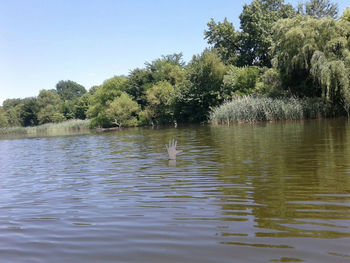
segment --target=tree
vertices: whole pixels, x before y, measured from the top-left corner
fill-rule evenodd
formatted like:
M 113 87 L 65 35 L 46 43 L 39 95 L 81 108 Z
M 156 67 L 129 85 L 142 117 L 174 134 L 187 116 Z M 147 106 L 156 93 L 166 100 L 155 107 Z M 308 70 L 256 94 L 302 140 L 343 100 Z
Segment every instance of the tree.
M 169 82 L 165 81 L 161 81 L 154 85 L 151 89 L 147 90 L 147 97 L 149 114 L 151 115 L 150 117 L 155 120 L 159 123 L 168 123 L 172 121 L 174 113 L 172 108 L 174 92 L 174 88 Z
M 6 109 L 6 114 L 9 126 L 14 127 L 21 126 L 20 110 L 19 108 L 22 106 L 18 105 L 16 107 L 12 107 L 7 110 Z
M 214 49 L 219 53 L 220 57 L 225 64 L 236 64 L 237 62 L 240 51 L 240 47 L 239 32 L 235 31 L 234 27 L 232 23 L 228 22 L 226 17 L 223 22 L 216 23 L 213 18 L 207 23 L 208 29 L 204 31 L 205 39 L 207 39 L 208 44 L 213 45 Z
M 210 107 L 218 106 L 223 100 L 221 96 L 221 87 L 226 70 L 226 67 L 216 53 L 206 50 L 200 55 L 194 56 L 185 69 L 186 78 L 184 82 L 177 86 L 175 91 L 176 97 L 176 114 L 186 121 L 193 121 L 198 122 L 205 121 L 208 116 Z
M 60 113 L 60 106 L 62 102 L 59 96 L 55 90 L 41 90 L 37 99 L 37 103 L 39 110 L 37 117 L 39 124 L 42 124 L 52 122 L 57 122 L 65 120 L 64 114 Z
M 52 123 L 56 123 L 61 122 L 65 120 L 65 118 L 63 114 L 57 111 L 57 108 L 53 105 L 50 104 L 46 106 L 39 111 L 38 116 L 39 124 Z
M 14 108 L 15 107 L 19 104 L 20 104 L 22 100 L 18 98 L 14 99 L 6 99 L 3 103 L 3 109 L 6 111 L 10 109 L 10 108 Z
M 71 100 L 79 98 L 86 93 L 86 89 L 81 85 L 73 81 L 69 80 L 65 81 L 61 80 L 56 85 L 56 89 L 57 93 L 60 97 L 62 101 Z
M 287 91 L 282 89 L 282 83 L 280 73 L 277 69 L 273 68 L 269 68 L 260 76 L 259 80 L 256 84 L 257 93 L 265 96 L 272 97 L 290 97 L 290 95 Z
M 104 111 L 113 100 L 121 95 L 124 90 L 125 92 L 127 85 L 127 78 L 119 76 L 115 76 L 107 80 L 101 85 L 98 87 L 91 97 L 90 104 L 89 108 L 86 114 L 88 118 L 93 118 L 97 117 L 99 113 Z
M 182 70 L 185 64 L 182 59 L 182 53 L 175 54 L 164 56 L 164 55 L 160 58 L 155 60 L 150 63 L 146 63 L 146 70 L 152 74 L 152 83 L 156 83 L 160 81 L 168 81 L 170 84 L 175 85 L 183 81 L 184 79 L 184 75 Z
M 4 111 L 5 109 L 8 120 L 9 125 L 12 126 L 30 126 L 37 125 L 38 123 L 37 119 L 38 107 L 36 98 L 25 98 L 23 99 L 8 99 L 4 101 L 3 105 L 3 109 Z
M 61 100 L 59 96 L 55 90 L 41 90 L 37 98 L 37 101 L 39 108 L 43 108 L 48 105 L 54 105 L 58 107 L 62 101 Z
M 230 68 L 224 77 L 223 82 L 223 95 L 227 99 L 232 98 L 232 95 L 245 95 L 255 93 L 257 92 L 256 87 L 259 80 L 260 74 L 261 76 L 265 69 L 254 66 L 248 67 L 239 67 L 231 66 Z
M 22 104 L 20 115 L 21 121 L 23 126 L 34 126 L 38 124 L 37 114 L 38 114 L 39 109 L 37 101 L 37 98 L 31 97 L 30 97 L 22 100 L 21 104 Z
M 346 21 L 350 22 L 350 7 L 348 7 L 343 11 L 343 15 L 342 19 L 345 21 Z
M 67 119 L 73 119 L 75 117 L 74 113 L 74 109 L 75 105 L 78 101 L 78 99 L 75 99 L 71 100 L 66 100 L 61 103 L 60 107 L 60 111 L 64 116 Z
M 245 65 L 249 66 L 254 65 L 270 67 L 271 65 L 271 57 L 269 53 L 269 50 L 272 45 L 272 28 L 276 21 L 280 19 L 294 17 L 296 12 L 290 4 L 284 4 L 284 0 L 254 0 L 248 5 L 244 5 L 243 10 L 240 16 L 240 22 L 242 31 L 240 36 L 241 40 L 241 50 L 240 48 L 241 56 L 239 65 Z
M 99 86 L 95 86 L 97 85 L 93 86 L 89 89 L 88 93 L 91 95 L 93 95 L 95 93 Z
M 132 96 L 134 100 L 135 100 L 143 107 L 147 105 L 146 91 L 151 87 L 154 80 L 152 74 L 149 70 L 137 68 L 130 72 L 127 85 L 127 89 L 126 90 L 128 94 Z
M 86 115 L 88 110 L 91 103 L 91 97 L 93 96 L 88 93 L 86 93 L 80 98 L 74 106 L 74 117 L 77 119 L 86 119 L 87 115 Z
M 137 102 L 133 101 L 132 99 L 127 93 L 123 92 L 120 96 L 116 98 L 111 102 L 106 111 L 106 114 L 107 118 L 111 120 L 111 123 L 117 124 L 119 127 L 124 126 L 137 126 L 138 123 L 137 116 L 140 110 L 140 108 Z
M 318 19 L 308 16 L 298 16 L 292 19 L 279 20 L 274 29 L 275 33 L 275 45 L 273 46 L 274 62 L 274 66 L 280 71 L 284 87 L 290 90 L 295 94 L 299 96 L 316 97 L 321 97 L 333 106 L 336 111 L 345 110 L 349 115 L 350 105 L 350 90 L 349 86 L 350 58 L 350 42 L 348 41 L 350 33 L 350 23 L 341 20 L 337 21 L 331 18 L 322 18 Z
M 167 55 L 162 55 L 161 58 L 155 60 L 150 63 L 148 62 L 145 63 L 147 68 L 153 69 L 151 68 L 157 68 L 157 64 L 160 62 L 166 62 L 171 63 L 171 64 L 180 66 L 182 69 L 185 65 L 185 63 L 183 60 L 183 55 L 180 51 L 180 53 L 175 53 Z
M 176 85 L 184 81 L 185 77 L 184 71 L 183 69 L 185 64 L 182 58 L 182 53 L 174 53 L 174 54 L 163 56 L 151 62 L 145 62 L 146 67 L 142 69 L 138 68 L 130 72 L 125 91 L 135 100 L 140 104 L 143 110 L 147 105 L 147 96 L 146 94 L 149 89 L 158 82 L 165 81 L 169 82 L 172 85 Z
M 301 14 L 308 15 L 317 18 L 330 17 L 336 19 L 338 14 L 338 7 L 337 3 L 333 3 L 329 0 L 310 0 L 304 3 L 299 3 L 298 9 L 298 13 Z
M 8 119 L 6 113 L 6 111 L 2 108 L 4 107 L 0 107 L 0 127 L 7 127 L 8 125 Z

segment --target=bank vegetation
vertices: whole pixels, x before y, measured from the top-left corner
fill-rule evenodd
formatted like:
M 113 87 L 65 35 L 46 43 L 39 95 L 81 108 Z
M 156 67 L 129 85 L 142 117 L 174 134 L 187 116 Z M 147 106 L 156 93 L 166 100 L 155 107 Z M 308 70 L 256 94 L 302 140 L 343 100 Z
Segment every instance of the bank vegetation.
M 114 76 L 97 86 L 92 87 L 87 91 L 85 87 L 71 80 L 60 80 L 54 89 L 41 90 L 38 96 L 21 99 L 6 99 L 0 109 L 0 134 L 8 133 L 15 130 L 24 131 L 20 127 L 38 127 L 32 130 L 45 129 L 54 123 L 62 125 L 77 123 L 94 128 L 103 128 L 197 122 L 229 123 L 243 121 L 262 121 L 342 116 L 349 116 L 350 109 L 350 8 L 345 9 L 342 15 L 338 14 L 337 4 L 326 0 L 309 0 L 295 7 L 281 0 L 256 0 L 244 5 L 240 18 L 240 30 L 236 30 L 231 22 L 226 19 L 222 21 L 209 20 L 204 36 L 209 45 L 201 54 L 195 55 L 187 64 L 183 59 L 181 53 L 166 55 L 147 63 L 144 67 L 131 70 L 127 76 Z M 85 122 L 73 121 L 74 119 L 85 120 Z

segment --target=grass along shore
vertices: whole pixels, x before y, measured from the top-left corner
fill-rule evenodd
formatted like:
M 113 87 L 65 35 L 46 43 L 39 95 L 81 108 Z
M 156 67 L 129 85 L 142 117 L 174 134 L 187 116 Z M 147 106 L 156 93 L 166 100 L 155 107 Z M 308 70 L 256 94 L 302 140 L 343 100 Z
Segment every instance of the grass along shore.
M 239 122 L 253 122 L 266 121 L 289 120 L 294 120 L 318 118 L 327 116 L 328 106 L 323 102 L 319 100 L 299 99 L 294 97 L 288 98 L 278 98 L 258 97 L 247 95 L 243 96 L 237 97 L 230 101 L 225 103 L 213 109 L 210 114 L 209 122 L 214 125 L 229 124 Z M 32 135 L 49 133 L 90 130 L 90 120 L 77 120 L 70 120 L 59 123 L 49 123 L 37 126 L 29 127 L 6 127 L 0 128 L 0 136 L 11 135 Z
M 37 126 L 29 127 L 8 127 L 0 128 L 0 136 L 5 135 L 31 135 L 47 133 L 61 132 L 76 131 L 89 130 L 90 120 L 70 120 L 59 123 L 49 123 Z
M 215 125 L 222 124 L 229 124 L 239 122 L 253 122 L 266 121 L 289 120 L 309 119 L 323 117 L 327 115 L 328 108 L 326 104 L 319 100 L 301 99 L 293 97 L 289 98 L 278 98 L 258 97 L 246 95 L 247 96 L 240 96 L 213 109 L 210 114 L 210 123 Z

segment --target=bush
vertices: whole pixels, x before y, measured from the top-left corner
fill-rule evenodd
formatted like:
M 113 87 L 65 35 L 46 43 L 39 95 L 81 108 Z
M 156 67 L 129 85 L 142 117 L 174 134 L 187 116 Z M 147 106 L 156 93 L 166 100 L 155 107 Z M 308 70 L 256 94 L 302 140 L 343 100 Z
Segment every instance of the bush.
M 223 82 L 223 91 L 225 99 L 232 98 L 232 95 L 246 95 L 256 93 L 256 85 L 258 81 L 261 73 L 266 69 L 253 66 L 249 67 L 241 67 L 231 66 L 230 68 L 224 77 Z
M 286 98 L 271 98 L 265 97 L 243 96 L 234 98 L 233 100 L 213 109 L 210 115 L 210 122 L 214 124 L 228 124 L 236 122 L 251 122 L 264 121 L 287 120 L 295 120 L 307 118 L 316 118 L 326 116 L 327 112 L 327 105 L 319 100 L 311 100 L 299 99 L 294 97 Z

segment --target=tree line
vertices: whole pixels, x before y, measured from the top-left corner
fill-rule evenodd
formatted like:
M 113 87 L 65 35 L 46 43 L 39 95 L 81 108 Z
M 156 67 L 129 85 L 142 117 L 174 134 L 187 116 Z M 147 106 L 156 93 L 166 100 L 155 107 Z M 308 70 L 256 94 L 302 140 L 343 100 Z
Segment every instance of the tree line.
M 91 119 L 91 127 L 131 126 L 169 124 L 175 122 L 206 122 L 212 109 L 233 98 L 243 95 L 253 95 L 269 97 L 289 97 L 312 98 L 322 101 L 330 110 L 329 115 L 350 115 L 350 7 L 345 10 L 339 18 L 337 5 L 329 0 L 310 0 L 299 4 L 297 9 L 281 0 L 255 0 L 244 6 L 240 17 L 240 30 L 236 30 L 226 18 L 222 21 L 209 20 L 204 36 L 210 46 L 200 54 L 194 55 L 188 63 L 184 62 L 181 53 L 163 56 L 151 62 L 146 62 L 144 67 L 134 69 L 126 76 L 115 76 L 92 88 L 88 91 L 81 85 L 71 80 L 58 82 L 54 90 L 41 90 L 38 96 L 21 99 L 6 99 L 0 109 L 0 127 L 15 126 L 33 126 L 50 122 L 59 122 L 70 119 Z

